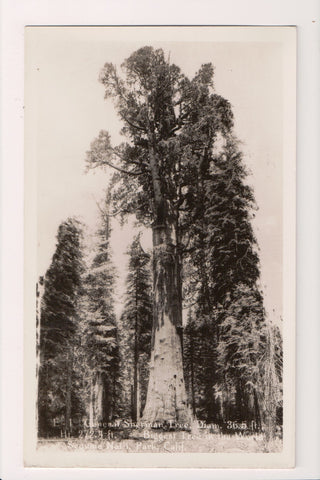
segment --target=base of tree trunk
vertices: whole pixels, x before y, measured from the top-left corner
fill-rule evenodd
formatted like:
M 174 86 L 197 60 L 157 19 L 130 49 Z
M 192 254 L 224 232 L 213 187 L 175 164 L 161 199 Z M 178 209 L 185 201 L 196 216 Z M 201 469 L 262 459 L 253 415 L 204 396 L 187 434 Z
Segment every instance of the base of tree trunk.
M 184 379 L 183 366 L 181 333 L 182 323 L 182 310 L 178 260 L 175 247 L 171 241 L 173 228 L 162 225 L 153 226 L 153 273 L 154 295 L 154 311 L 150 368 L 149 382 L 145 409 L 143 415 L 143 421 L 152 423 L 171 424 L 178 428 L 190 428 L 192 416 L 187 403 L 187 397 Z
M 192 415 L 187 403 L 187 398 L 182 366 L 182 353 L 180 338 L 174 325 L 173 326 L 168 319 L 161 328 L 155 332 L 154 349 L 151 355 L 149 385 L 146 403 L 143 415 L 143 422 L 162 424 L 164 425 L 169 424 L 178 428 L 187 428 L 191 427 Z

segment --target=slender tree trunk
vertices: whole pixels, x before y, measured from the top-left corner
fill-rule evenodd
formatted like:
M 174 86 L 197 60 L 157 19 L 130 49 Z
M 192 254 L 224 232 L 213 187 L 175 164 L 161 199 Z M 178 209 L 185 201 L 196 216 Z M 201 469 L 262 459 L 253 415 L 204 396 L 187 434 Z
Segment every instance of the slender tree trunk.
M 134 369 L 134 376 L 133 395 L 133 421 L 136 422 L 138 417 L 138 376 L 137 365 L 135 362 Z
M 137 421 L 139 421 L 141 414 L 141 392 L 140 375 L 139 362 L 138 360 L 137 375 L 137 398 L 136 407 L 137 417 Z
M 276 386 L 277 382 L 274 361 L 274 345 L 272 333 L 271 328 L 269 322 L 267 325 L 268 330 L 267 341 L 267 357 L 266 364 L 265 385 L 265 389 L 264 393 L 265 397 L 265 433 L 267 441 L 269 441 L 275 437 L 276 429 Z
M 225 393 L 223 401 L 224 405 L 224 409 L 225 419 L 223 420 L 229 420 L 230 418 L 231 409 L 230 400 L 230 394 L 228 385 L 226 377 L 224 375 L 223 383 L 224 381 L 224 389 Z
M 177 273 L 179 269 L 177 265 L 176 249 L 172 241 L 172 234 L 168 225 L 156 225 L 153 229 L 153 277 L 154 299 L 154 313 L 152 337 L 149 384 L 143 418 L 147 422 L 165 423 L 169 422 L 182 424 L 191 422 L 191 414 L 187 406 L 187 399 L 183 371 L 181 334 L 182 322 L 182 310 Z
M 218 419 L 222 424 L 225 420 L 224 405 L 223 399 L 223 396 L 219 396 L 218 403 Z
M 112 378 L 112 395 L 111 406 L 108 418 L 107 417 L 107 422 L 108 422 L 112 420 L 115 414 L 116 408 L 115 410 L 116 400 L 117 391 L 116 388 L 116 373 L 117 372 L 113 371 Z
M 94 382 L 93 377 L 91 377 L 90 386 L 90 390 L 89 409 L 89 426 L 90 430 L 92 430 L 94 426 Z
M 134 416 L 134 407 L 135 409 L 134 404 L 134 387 L 135 386 L 131 385 L 131 418 L 133 422 Z
M 256 416 L 256 410 L 254 394 L 254 389 L 251 390 L 246 393 L 246 399 L 247 417 L 247 421 L 257 421 Z
M 244 410 L 243 391 L 243 387 L 242 383 L 240 379 L 238 379 L 236 386 L 236 411 L 237 409 L 238 420 L 242 421 L 246 419 L 246 415 Z
M 107 399 L 105 382 L 103 376 L 100 372 L 94 372 L 92 376 L 90 384 L 89 412 L 89 424 L 90 430 L 98 426 L 100 422 L 104 422 L 106 415 L 106 399 Z
M 104 399 L 104 387 L 103 380 L 101 372 L 96 373 L 95 390 L 95 410 L 94 408 L 95 416 L 95 426 L 99 426 L 99 422 L 103 422 L 104 403 L 103 405 Z
M 192 410 L 194 417 L 196 414 L 195 397 L 195 393 L 194 374 L 194 342 L 192 329 L 191 328 L 190 335 L 190 356 L 191 384 L 191 390 L 192 406 Z
M 72 380 L 73 360 L 73 356 L 71 351 L 69 351 L 67 361 L 67 378 L 66 399 L 65 422 L 65 428 L 66 434 L 68 437 L 71 433 L 71 422 L 72 392 Z M 69 348 L 71 347 L 66 347 Z
M 253 392 L 254 398 L 255 417 L 255 419 L 257 428 L 260 432 L 261 428 L 261 417 L 259 403 L 258 397 L 256 389 L 255 388 Z
M 135 310 L 136 308 L 135 315 L 135 326 L 134 349 L 134 370 L 133 405 L 133 422 L 137 422 L 139 414 L 138 405 L 139 398 L 138 397 L 138 359 L 139 355 L 138 346 L 138 327 L 139 329 L 138 320 L 138 313 L 137 308 L 138 310 L 137 289 L 137 284 L 136 286 L 136 296 L 135 303 L 136 301 Z

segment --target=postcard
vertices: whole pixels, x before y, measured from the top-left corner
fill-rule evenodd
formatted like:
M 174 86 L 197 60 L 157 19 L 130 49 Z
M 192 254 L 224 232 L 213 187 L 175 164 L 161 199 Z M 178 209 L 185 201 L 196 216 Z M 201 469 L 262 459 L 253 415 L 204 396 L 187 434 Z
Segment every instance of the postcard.
M 99 467 L 288 468 L 294 466 L 295 420 L 295 179 L 296 27 L 141 26 L 119 27 L 27 26 L 25 30 L 25 286 L 24 460 L 27 467 Z

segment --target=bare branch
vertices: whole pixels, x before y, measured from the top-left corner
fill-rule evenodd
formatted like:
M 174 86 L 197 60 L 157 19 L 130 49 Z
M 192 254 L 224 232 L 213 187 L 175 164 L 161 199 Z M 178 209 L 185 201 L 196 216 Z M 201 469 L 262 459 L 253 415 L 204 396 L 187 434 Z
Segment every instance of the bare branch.
M 115 217 L 119 215 L 121 213 L 123 213 L 124 212 L 120 209 L 117 211 L 113 213 L 110 213 L 103 210 L 99 203 L 96 199 L 94 195 L 92 193 L 91 195 L 95 202 L 101 214 L 108 217 Z
M 93 194 L 90 196 L 92 196 L 100 212 L 103 216 L 109 216 L 109 214 L 103 210 L 99 203 L 95 198 Z
M 102 165 L 106 165 L 124 174 L 135 176 L 138 176 L 143 174 L 143 172 L 136 172 L 128 171 L 116 166 L 105 160 L 104 159 L 101 163 Z M 97 164 L 96 166 L 98 166 Z

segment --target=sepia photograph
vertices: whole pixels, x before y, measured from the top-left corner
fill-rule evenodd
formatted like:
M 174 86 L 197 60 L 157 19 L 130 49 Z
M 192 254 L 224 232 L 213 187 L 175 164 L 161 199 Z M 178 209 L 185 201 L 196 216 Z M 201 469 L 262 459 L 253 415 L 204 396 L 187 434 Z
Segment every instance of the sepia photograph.
M 285 468 L 294 467 L 295 417 L 295 91 L 296 27 L 77 27 L 29 26 L 25 28 L 25 286 L 24 459 L 27 467 L 254 467 Z

